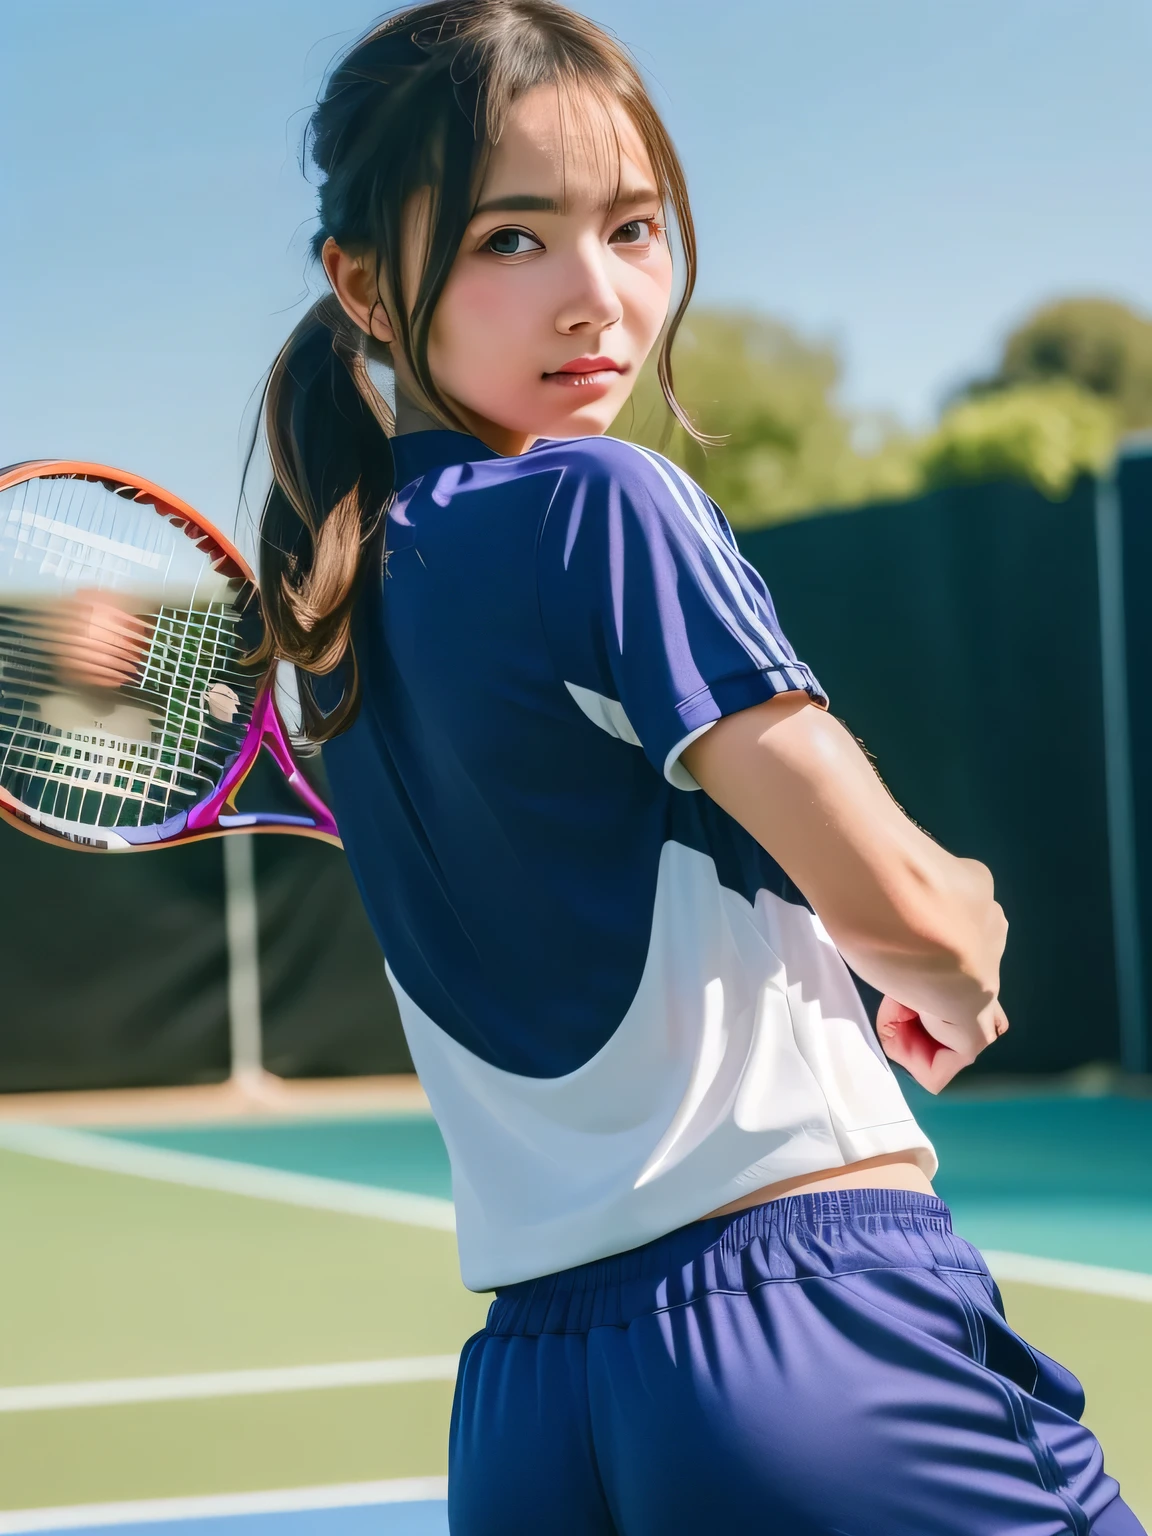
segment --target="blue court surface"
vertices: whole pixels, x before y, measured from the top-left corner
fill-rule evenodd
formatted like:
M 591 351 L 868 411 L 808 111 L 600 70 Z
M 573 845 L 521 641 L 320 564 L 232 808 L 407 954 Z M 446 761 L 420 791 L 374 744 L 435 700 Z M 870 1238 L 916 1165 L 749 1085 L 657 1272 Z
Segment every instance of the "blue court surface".
M 447 1154 L 429 1117 L 408 1113 L 78 1131 L 0 1123 L 0 1230 L 6 1231 L 5 1308 L 0 1310 L 0 1532 L 121 1529 L 136 1536 L 445 1536 L 444 1479 L 455 1354 L 482 1321 L 488 1300 L 463 1291 L 455 1261 Z M 1146 1451 L 1152 1415 L 1152 1099 L 1117 1096 L 955 1094 L 937 1100 L 910 1089 L 916 1111 L 941 1155 L 938 1191 L 951 1205 L 957 1229 L 987 1251 L 1015 1326 L 1034 1344 L 1067 1363 L 1085 1382 L 1091 1422 L 1133 1508 L 1152 1521 L 1152 1465 Z
M 422 1501 L 402 1504 L 356 1506 L 319 1510 L 225 1516 L 195 1520 L 182 1520 L 131 1526 L 134 1536 L 378 1536 L 385 1531 L 391 1536 L 443 1536 L 448 1530 L 446 1507 L 444 1501 Z
M 385 1505 L 366 1505 L 317 1510 L 223 1516 L 132 1525 L 129 1529 L 137 1536 L 378 1536 L 385 1530 L 389 1536 L 442 1536 L 449 1530 L 444 1501 L 422 1501 L 412 1503 Z
M 134 1536 L 445 1536 L 448 1531 L 446 1504 L 442 1499 L 399 1503 L 352 1505 L 318 1509 L 208 1515 L 197 1518 L 177 1518 L 126 1523 L 118 1527 L 109 1523 L 66 1527 L 71 1530 L 108 1532 L 120 1529 Z M 0 1515 L 0 1531 L 28 1530 L 28 1525 L 6 1524 Z

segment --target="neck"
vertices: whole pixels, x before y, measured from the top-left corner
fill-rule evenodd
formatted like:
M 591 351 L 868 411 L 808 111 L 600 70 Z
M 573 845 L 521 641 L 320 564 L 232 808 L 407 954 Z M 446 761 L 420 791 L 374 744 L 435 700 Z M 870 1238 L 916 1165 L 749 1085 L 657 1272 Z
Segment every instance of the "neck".
M 398 435 L 416 432 L 442 429 L 443 425 L 411 400 L 399 387 L 396 393 L 396 429 Z
M 467 430 L 495 452 L 505 457 L 518 456 L 526 451 L 536 440 L 536 436 L 508 429 L 489 421 L 462 407 L 456 406 L 457 413 Z M 398 386 L 396 394 L 396 429 L 398 435 L 423 431 L 444 429 L 445 425 L 416 403 Z

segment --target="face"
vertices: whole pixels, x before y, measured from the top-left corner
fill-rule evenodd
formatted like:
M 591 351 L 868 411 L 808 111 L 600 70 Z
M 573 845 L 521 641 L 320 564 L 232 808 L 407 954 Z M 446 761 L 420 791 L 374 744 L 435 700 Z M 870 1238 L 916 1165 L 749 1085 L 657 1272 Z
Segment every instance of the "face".
M 473 217 L 432 320 L 428 362 L 437 387 L 479 437 L 501 453 L 519 453 L 538 437 L 566 438 L 604 433 L 627 399 L 668 314 L 673 274 L 653 170 L 639 134 L 622 111 L 613 114 L 590 98 L 561 99 L 553 86 L 528 92 L 513 108 L 489 165 Z

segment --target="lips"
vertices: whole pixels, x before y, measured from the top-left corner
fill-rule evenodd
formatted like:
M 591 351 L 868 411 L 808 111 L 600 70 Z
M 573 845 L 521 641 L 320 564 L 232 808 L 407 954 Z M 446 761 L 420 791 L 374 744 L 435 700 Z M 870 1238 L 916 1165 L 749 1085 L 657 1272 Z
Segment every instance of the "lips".
M 543 380 L 565 388 L 579 390 L 586 398 L 589 393 L 601 395 L 613 388 L 615 379 L 629 371 L 629 365 L 618 362 L 606 356 L 587 356 L 572 360 L 553 372 L 547 372 L 542 375 Z
M 587 356 L 575 359 L 565 364 L 553 374 L 545 375 L 552 376 L 556 374 L 575 375 L 589 375 L 607 372 L 622 373 L 626 366 L 606 356 Z

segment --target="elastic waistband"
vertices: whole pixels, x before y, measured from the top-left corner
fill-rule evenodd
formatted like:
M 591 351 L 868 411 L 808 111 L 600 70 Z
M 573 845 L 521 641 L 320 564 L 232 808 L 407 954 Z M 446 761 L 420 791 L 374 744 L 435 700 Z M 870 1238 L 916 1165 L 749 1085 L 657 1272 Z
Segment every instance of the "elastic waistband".
M 639 1316 L 687 1304 L 715 1291 L 743 1291 L 774 1282 L 832 1278 L 865 1269 L 923 1267 L 987 1273 L 977 1251 L 953 1234 L 949 1209 L 935 1196 L 895 1189 L 847 1189 L 785 1197 L 730 1215 L 693 1222 L 637 1248 L 547 1276 L 498 1289 L 486 1324 L 490 1334 L 582 1333 L 595 1326 L 625 1326 Z

